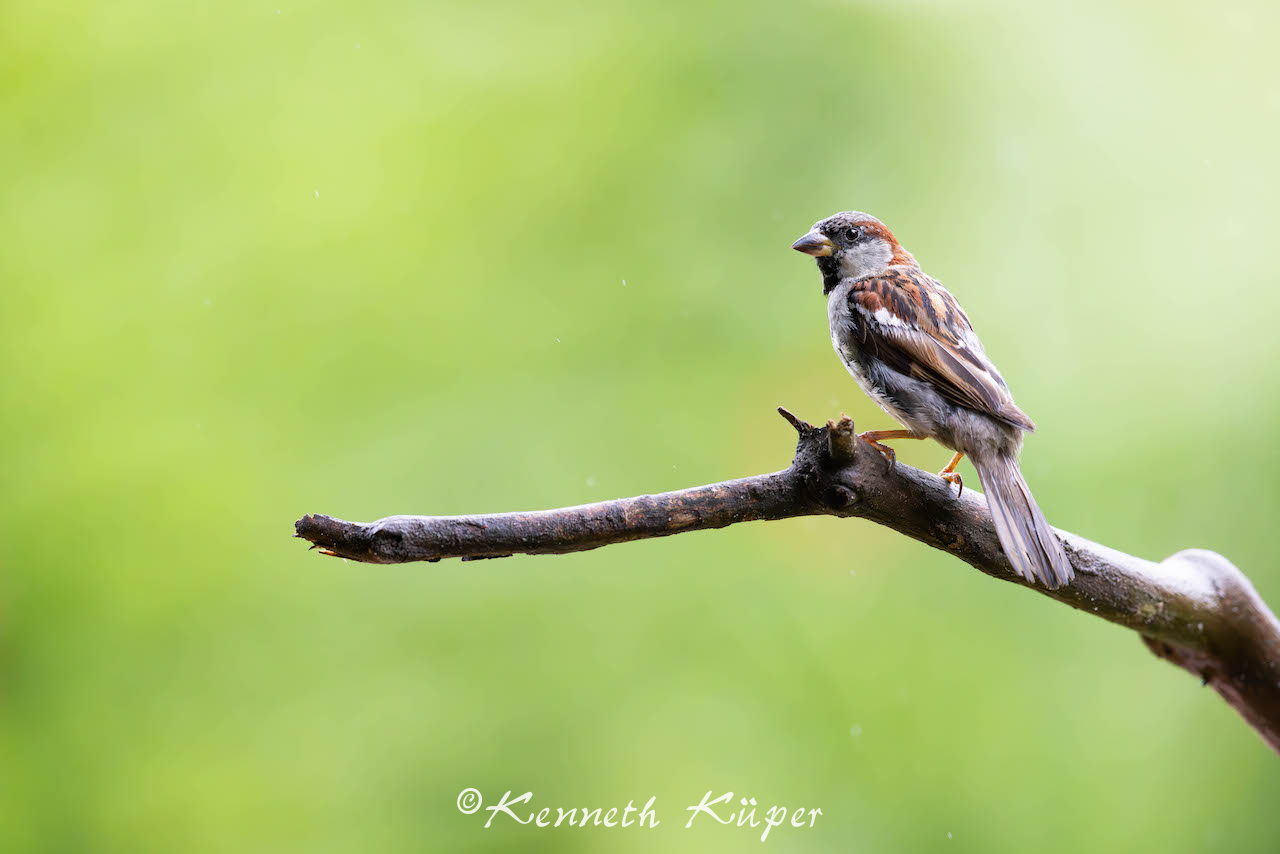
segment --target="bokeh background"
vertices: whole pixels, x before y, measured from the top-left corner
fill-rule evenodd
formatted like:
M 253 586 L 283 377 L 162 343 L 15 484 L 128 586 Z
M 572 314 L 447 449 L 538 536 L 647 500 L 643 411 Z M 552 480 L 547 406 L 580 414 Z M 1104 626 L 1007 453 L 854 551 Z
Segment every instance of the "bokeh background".
M 684 2 L 66 3 L 8 0 L 0 19 L 0 851 L 164 852 L 541 850 L 734 851 L 757 845 L 759 832 L 683 821 L 707 789 L 824 810 L 814 829 L 777 828 L 766 845 L 784 851 L 1278 851 L 1280 762 L 1213 692 L 1147 653 L 1134 635 L 1021 590 L 868 523 L 819 518 L 749 525 L 563 557 L 376 568 L 322 557 L 290 538 L 295 517 L 317 511 L 352 519 L 541 508 L 673 488 L 785 467 L 794 439 L 776 404 L 816 421 L 847 410 L 863 428 L 888 427 L 831 353 L 817 272 L 787 246 L 816 219 L 847 207 L 873 211 L 958 295 L 1040 432 L 1027 443 L 1023 469 L 1054 524 L 1153 560 L 1190 546 L 1223 551 L 1279 604 L 1280 393 L 1275 188 L 1280 177 L 1280 7 L 1268 1 L 1218 3 Z M 621 806 L 657 795 L 661 828 L 541 830 L 459 814 L 456 796 L 533 790 L 536 806 Z M 901 459 L 936 471 L 949 457 L 940 446 L 902 443 Z

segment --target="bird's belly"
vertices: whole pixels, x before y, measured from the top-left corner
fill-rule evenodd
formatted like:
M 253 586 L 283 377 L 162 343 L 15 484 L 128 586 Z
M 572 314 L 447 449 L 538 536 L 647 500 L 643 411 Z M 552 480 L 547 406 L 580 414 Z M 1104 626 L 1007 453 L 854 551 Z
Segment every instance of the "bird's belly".
M 886 379 L 882 370 L 876 368 L 867 357 L 864 351 L 857 347 L 855 343 L 840 335 L 838 331 L 832 331 L 832 345 L 848 371 L 863 391 L 883 410 L 898 422 L 911 429 L 916 429 L 921 426 L 913 422 L 917 421 L 900 403 Z

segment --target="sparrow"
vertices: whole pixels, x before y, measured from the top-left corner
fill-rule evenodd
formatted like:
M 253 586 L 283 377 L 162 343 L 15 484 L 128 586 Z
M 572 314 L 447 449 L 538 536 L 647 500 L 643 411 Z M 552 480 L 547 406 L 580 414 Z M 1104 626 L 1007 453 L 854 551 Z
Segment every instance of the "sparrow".
M 1015 572 L 1052 590 L 1071 582 L 1074 573 L 1062 546 L 1040 510 L 1019 469 L 1018 457 L 1025 433 L 1035 431 L 1035 423 L 1015 404 L 1006 382 L 987 355 L 968 318 L 952 294 L 926 273 L 883 223 L 870 214 L 848 210 L 819 221 L 791 247 L 815 258 L 822 277 L 833 346 L 847 369 L 867 395 L 906 429 L 863 432 L 859 438 L 884 455 L 892 469 L 896 455 L 881 439 L 933 439 L 956 453 L 939 475 L 963 491 L 963 482 L 955 467 L 968 455 L 978 473 L 1000 543 Z

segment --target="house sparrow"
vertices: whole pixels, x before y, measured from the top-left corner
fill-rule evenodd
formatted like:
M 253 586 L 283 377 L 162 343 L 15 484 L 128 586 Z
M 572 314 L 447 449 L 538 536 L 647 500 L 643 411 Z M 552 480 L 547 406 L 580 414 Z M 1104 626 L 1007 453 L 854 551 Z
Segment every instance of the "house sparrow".
M 1018 458 L 1024 433 L 1035 430 L 1034 422 L 1015 405 L 1007 385 L 989 358 L 956 299 L 938 282 L 926 274 L 883 223 L 866 213 L 841 212 L 819 222 L 792 247 L 815 257 L 822 276 L 833 346 L 859 385 L 884 411 L 908 429 L 864 432 L 859 436 L 894 465 L 894 453 L 881 439 L 932 438 L 957 453 L 939 476 L 963 489 L 956 465 L 968 454 L 978 472 L 1001 544 L 1016 573 L 1053 590 L 1072 581 L 1073 571 L 1061 545 L 1039 509 L 1019 469 Z

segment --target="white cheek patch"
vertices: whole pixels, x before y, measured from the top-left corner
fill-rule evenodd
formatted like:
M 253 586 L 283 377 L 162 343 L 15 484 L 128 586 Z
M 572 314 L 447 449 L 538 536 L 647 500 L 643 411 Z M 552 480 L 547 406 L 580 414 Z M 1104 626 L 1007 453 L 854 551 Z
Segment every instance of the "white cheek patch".
M 877 274 L 885 270 L 892 256 L 892 250 L 885 242 L 878 240 L 867 243 L 863 243 L 851 249 L 846 249 L 840 259 L 841 271 L 847 276 L 854 278 L 860 278 L 868 275 Z

